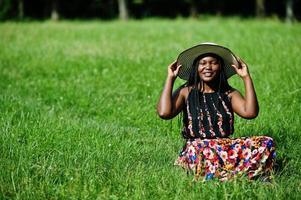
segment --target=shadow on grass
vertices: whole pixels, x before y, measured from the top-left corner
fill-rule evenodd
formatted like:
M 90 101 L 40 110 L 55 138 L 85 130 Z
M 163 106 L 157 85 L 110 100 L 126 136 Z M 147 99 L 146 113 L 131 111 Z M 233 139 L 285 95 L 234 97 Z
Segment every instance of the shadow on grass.
M 282 175 L 286 168 L 287 168 L 289 161 L 289 159 L 284 157 L 284 158 L 282 157 L 278 158 L 280 157 L 276 157 L 275 163 L 273 168 L 274 170 L 274 174 L 277 175 Z
M 276 155 L 275 162 L 273 167 L 274 175 L 279 176 L 285 175 L 285 176 L 290 174 L 294 171 L 295 171 L 293 166 L 298 162 L 299 162 L 296 158 L 296 157 L 295 153 L 300 151 L 296 149 L 299 148 L 296 144 L 300 143 L 300 136 L 296 134 L 293 133 L 293 131 L 287 129 L 282 127 L 278 127 L 270 128 L 272 127 L 268 127 L 264 130 L 269 134 L 265 134 L 273 138 L 276 148 Z M 297 170 L 296 173 L 298 173 Z

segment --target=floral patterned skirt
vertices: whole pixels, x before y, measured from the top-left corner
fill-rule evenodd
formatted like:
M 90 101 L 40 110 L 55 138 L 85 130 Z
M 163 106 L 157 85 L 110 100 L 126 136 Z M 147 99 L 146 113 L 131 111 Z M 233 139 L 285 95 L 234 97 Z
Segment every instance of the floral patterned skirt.
M 229 138 L 207 139 L 198 139 L 188 140 L 181 151 L 179 156 L 175 163 L 195 175 L 195 180 L 198 180 L 201 176 L 205 180 L 216 178 L 222 181 L 224 181 L 236 176 L 244 175 L 251 179 L 264 175 L 269 175 L 275 161 L 275 145 L 272 138 L 265 136 L 252 136 L 254 137 Z

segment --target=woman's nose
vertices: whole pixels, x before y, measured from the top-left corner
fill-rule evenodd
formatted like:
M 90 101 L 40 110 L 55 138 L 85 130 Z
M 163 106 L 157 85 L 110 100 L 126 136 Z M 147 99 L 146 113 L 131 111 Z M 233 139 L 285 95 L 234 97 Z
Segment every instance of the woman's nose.
M 211 69 L 211 63 L 210 65 L 209 63 L 205 65 L 205 69 Z

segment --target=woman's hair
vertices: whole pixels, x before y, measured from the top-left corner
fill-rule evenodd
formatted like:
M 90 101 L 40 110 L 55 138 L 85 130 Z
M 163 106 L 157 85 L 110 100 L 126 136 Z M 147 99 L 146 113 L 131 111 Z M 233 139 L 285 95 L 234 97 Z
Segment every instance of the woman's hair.
M 200 94 L 203 95 L 203 93 L 199 91 L 201 90 L 199 89 L 203 89 L 203 82 L 200 78 L 198 72 L 199 61 L 203 58 L 209 56 L 213 57 L 217 59 L 220 65 L 220 70 L 218 76 L 217 78 L 216 76 L 216 81 L 218 81 L 218 94 L 223 93 L 231 89 L 224 72 L 224 63 L 223 59 L 219 56 L 215 54 L 209 53 L 205 54 L 203 54 L 199 56 L 194 60 L 191 72 L 188 80 L 184 85 L 184 86 L 193 88 L 191 90 L 191 94 L 188 95 L 189 101 L 189 105 L 192 118 L 192 126 L 193 130 L 197 137 L 198 135 L 199 137 L 199 121 L 198 117 L 200 109 Z M 183 120 L 185 120 L 184 117 Z

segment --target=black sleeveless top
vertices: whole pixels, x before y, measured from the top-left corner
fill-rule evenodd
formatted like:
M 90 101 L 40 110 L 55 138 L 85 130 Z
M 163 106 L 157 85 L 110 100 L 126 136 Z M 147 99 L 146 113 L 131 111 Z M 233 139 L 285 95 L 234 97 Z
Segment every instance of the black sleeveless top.
M 228 97 L 229 92 L 221 93 L 217 92 L 211 93 L 206 93 L 198 92 L 199 105 L 196 106 L 191 103 L 193 98 L 196 98 L 192 94 L 190 91 L 186 103 L 186 108 L 183 109 L 183 121 L 184 125 L 182 130 L 182 134 L 185 139 L 202 138 L 200 139 L 209 138 L 207 139 L 216 138 L 227 137 L 233 133 L 234 129 L 234 116 L 231 104 L 231 100 L 229 96 Z M 193 120 L 192 112 L 196 112 L 198 113 Z M 192 110 L 198 108 L 195 108 L 198 107 L 199 112 Z M 198 128 L 196 129 L 196 125 Z

